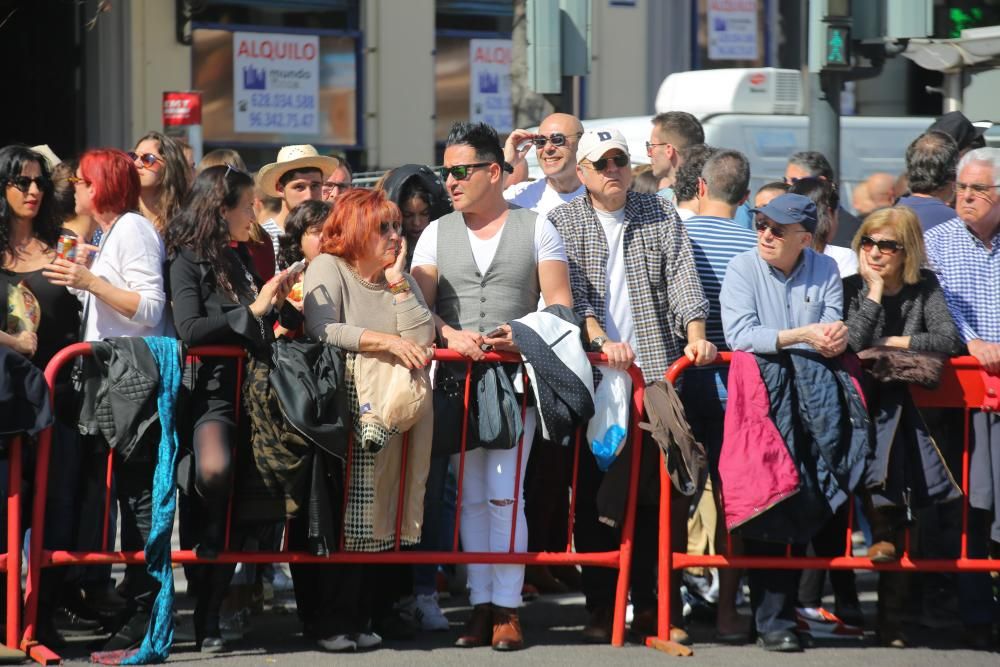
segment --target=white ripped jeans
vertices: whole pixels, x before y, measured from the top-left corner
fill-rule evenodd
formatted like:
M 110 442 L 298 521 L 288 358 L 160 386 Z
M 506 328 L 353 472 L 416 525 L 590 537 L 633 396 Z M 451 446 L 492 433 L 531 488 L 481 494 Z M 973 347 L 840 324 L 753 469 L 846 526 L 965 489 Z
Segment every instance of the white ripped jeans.
M 491 450 L 480 448 L 467 452 L 463 478 L 460 534 L 463 552 L 506 552 L 510 549 L 511 524 L 514 513 L 514 498 L 518 498 L 514 552 L 527 551 L 528 535 L 524 509 L 523 485 L 525 472 L 535 431 L 536 415 L 535 408 L 527 408 L 525 416 L 519 483 L 515 491 L 515 470 L 518 459 L 518 447 L 507 450 Z M 469 564 L 468 569 L 468 581 L 471 605 L 492 603 L 497 606 L 516 608 L 520 606 L 525 566 L 506 564 Z M 459 455 L 454 455 L 452 463 L 454 471 L 459 470 Z

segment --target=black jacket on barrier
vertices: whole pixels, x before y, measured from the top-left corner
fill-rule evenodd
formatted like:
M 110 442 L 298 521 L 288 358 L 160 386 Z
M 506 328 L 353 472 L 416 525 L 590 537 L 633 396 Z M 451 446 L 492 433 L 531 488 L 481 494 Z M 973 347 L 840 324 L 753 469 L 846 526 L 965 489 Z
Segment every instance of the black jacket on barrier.
M 150 448 L 158 441 L 160 434 L 156 397 L 160 378 L 156 361 L 142 337 L 119 337 L 91 343 L 93 354 L 84 364 L 82 405 L 79 420 L 79 431 L 85 435 L 102 435 L 109 447 L 116 450 L 122 460 L 128 461 L 134 456 L 150 457 L 152 453 Z
M 0 435 L 24 433 L 35 434 L 45 429 L 53 423 L 53 415 L 50 405 L 48 388 L 42 371 L 33 365 L 28 358 L 5 346 L 0 346 Z

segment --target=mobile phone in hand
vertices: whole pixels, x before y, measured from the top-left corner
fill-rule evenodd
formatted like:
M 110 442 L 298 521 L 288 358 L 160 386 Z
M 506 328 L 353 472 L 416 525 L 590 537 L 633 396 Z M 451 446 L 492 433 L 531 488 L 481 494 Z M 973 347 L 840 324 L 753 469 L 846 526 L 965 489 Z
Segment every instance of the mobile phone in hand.
M 498 327 L 490 332 L 484 335 L 484 338 L 495 338 L 505 336 L 506 332 L 502 327 Z
M 306 268 L 307 264 L 306 260 L 302 259 L 295 262 L 286 269 L 286 276 L 293 276 L 302 272 Z

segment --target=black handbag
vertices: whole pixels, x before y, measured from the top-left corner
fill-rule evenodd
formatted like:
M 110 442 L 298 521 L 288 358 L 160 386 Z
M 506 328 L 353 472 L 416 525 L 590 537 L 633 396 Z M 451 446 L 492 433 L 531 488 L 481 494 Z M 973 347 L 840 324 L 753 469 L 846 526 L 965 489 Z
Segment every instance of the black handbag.
M 448 456 L 458 453 L 461 449 L 462 425 L 465 382 L 464 364 L 455 364 L 439 363 L 433 393 L 434 431 L 431 457 Z M 469 435 L 471 441 L 472 436 L 471 431 Z

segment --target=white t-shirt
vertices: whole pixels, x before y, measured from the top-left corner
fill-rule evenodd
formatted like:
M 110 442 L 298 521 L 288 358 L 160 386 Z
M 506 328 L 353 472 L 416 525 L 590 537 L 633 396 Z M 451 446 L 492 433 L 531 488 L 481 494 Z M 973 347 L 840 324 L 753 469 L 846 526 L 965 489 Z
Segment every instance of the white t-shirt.
M 549 185 L 548 180 L 543 178 L 535 181 L 524 181 L 510 186 L 503 193 L 504 198 L 515 205 L 532 210 L 542 216 L 546 215 L 552 209 L 574 199 L 586 191 L 582 184 L 574 191 L 566 193 L 560 193 Z
M 534 240 L 534 251 L 536 264 L 543 261 L 555 260 L 566 262 L 567 258 L 562 240 L 555 228 L 544 216 L 538 216 L 535 221 Z M 437 266 L 437 249 L 438 219 L 430 223 L 419 238 L 413 254 L 412 267 L 425 266 Z M 495 257 L 506 223 L 492 238 L 485 240 L 480 239 L 470 230 L 466 228 L 476 265 L 480 272 L 485 274 Z
M 828 244 L 824 249 L 824 254 L 832 258 L 836 261 L 841 278 L 850 276 L 858 273 L 859 263 L 857 253 L 850 248 Z
M 133 318 L 127 318 L 87 291 L 71 290 L 84 303 L 86 322 L 84 341 L 96 341 L 111 337 L 132 336 L 159 336 L 169 334 L 173 329 L 169 322 L 163 276 L 165 253 L 163 241 L 150 221 L 137 213 L 126 213 L 103 235 L 99 249 L 90 270 L 93 274 L 117 287 L 138 293 L 141 301 Z
M 689 209 L 681 207 L 676 207 L 675 209 L 679 217 L 683 222 L 697 215 L 695 212 Z
M 605 313 L 605 327 L 609 340 L 617 342 L 627 342 L 634 350 L 638 349 L 627 281 L 624 254 L 624 221 L 625 207 L 608 213 L 594 208 L 605 235 L 609 250 L 608 266 L 605 275 L 606 308 Z

